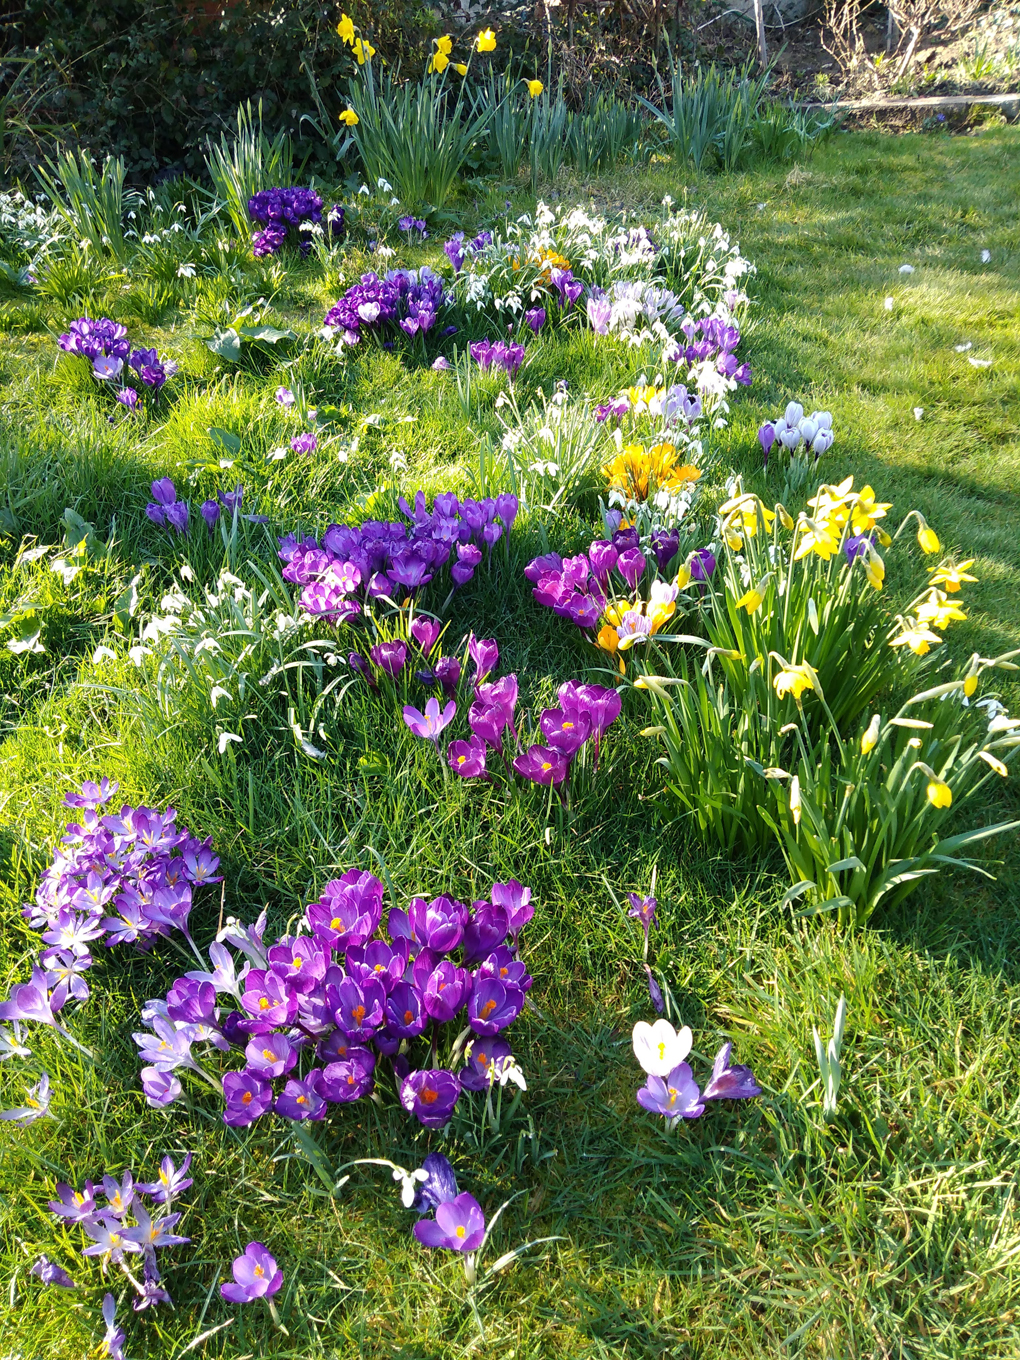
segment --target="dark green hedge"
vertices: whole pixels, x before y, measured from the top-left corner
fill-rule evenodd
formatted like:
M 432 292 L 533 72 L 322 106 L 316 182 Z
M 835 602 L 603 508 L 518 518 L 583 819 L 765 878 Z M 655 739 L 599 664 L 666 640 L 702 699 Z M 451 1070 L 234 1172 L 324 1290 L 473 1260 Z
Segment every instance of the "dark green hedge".
M 331 114 L 341 107 L 354 60 L 335 32 L 340 6 L 307 0 L 27 0 L 3 21 L 3 44 L 8 57 L 38 51 L 37 75 L 52 91 L 33 119 L 59 126 L 67 140 L 100 152 L 123 155 L 134 177 L 143 179 L 168 166 L 198 170 L 205 137 L 233 124 L 239 103 L 262 100 L 268 130 L 286 126 L 299 138 L 299 148 L 315 156 L 322 152 L 300 114 L 314 111 L 306 67 L 310 61 Z M 387 59 L 419 61 L 437 24 L 421 0 L 353 0 L 344 7 L 373 37 Z

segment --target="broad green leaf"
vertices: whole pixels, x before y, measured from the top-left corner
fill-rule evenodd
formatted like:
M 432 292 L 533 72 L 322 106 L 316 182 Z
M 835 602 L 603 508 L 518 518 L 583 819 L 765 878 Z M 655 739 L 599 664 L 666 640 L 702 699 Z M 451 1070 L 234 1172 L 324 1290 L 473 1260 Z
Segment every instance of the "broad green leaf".
M 231 431 L 220 427 L 208 427 L 208 434 L 215 445 L 232 455 L 236 455 L 241 451 L 242 441 L 240 437 Z
M 206 347 L 213 353 L 230 362 L 239 362 L 241 355 L 241 342 L 237 331 L 232 328 L 223 328 L 217 327 L 211 337 L 205 340 Z

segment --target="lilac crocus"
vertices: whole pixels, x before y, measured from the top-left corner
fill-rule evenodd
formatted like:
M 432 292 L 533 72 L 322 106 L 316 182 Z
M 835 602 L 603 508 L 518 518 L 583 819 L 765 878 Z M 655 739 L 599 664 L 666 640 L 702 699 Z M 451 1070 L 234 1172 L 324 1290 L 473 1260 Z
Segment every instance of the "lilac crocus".
M 116 392 L 116 400 L 128 410 L 132 410 L 136 409 L 139 403 L 139 395 L 136 389 L 129 387 L 125 387 Z
M 186 1175 L 192 1160 L 192 1154 L 188 1152 L 179 1168 L 168 1154 L 162 1158 L 159 1175 L 156 1181 L 149 1183 L 138 1183 L 134 1189 L 150 1196 L 156 1204 L 169 1203 L 173 1197 L 182 1193 L 193 1184 L 193 1179 Z
M 566 776 L 568 765 L 567 759 L 559 753 L 547 747 L 536 744 L 514 760 L 513 769 L 524 778 L 537 784 L 554 787 L 560 784 Z
M 646 1083 L 637 1093 L 637 1102 L 645 1109 L 654 1114 L 662 1114 L 670 1127 L 678 1118 L 692 1119 L 700 1117 L 705 1107 L 690 1067 L 686 1062 L 681 1062 L 664 1078 L 652 1075 L 648 1076 Z
M 545 324 L 547 316 L 546 309 L 542 306 L 527 310 L 524 314 L 524 320 L 533 333 L 537 334 Z
M 48 1207 L 53 1214 L 69 1223 L 83 1221 L 96 1213 L 95 1186 L 88 1180 L 83 1191 L 75 1191 L 66 1182 L 59 1182 L 56 1186 L 57 1200 L 48 1202 Z
M 413 734 L 419 737 L 433 741 L 438 747 L 438 739 L 441 733 L 453 719 L 456 713 L 456 703 L 451 699 L 440 712 L 439 700 L 433 697 L 427 701 L 424 714 L 410 704 L 403 707 L 403 720 Z
M 115 1325 L 116 1319 L 116 1302 L 112 1294 L 108 1293 L 104 1296 L 102 1307 L 102 1315 L 107 1328 L 102 1343 L 102 1352 L 107 1360 L 124 1360 L 124 1351 L 125 1333 L 123 1328 Z
M 762 1090 L 757 1084 L 750 1068 L 746 1065 L 730 1064 L 732 1042 L 726 1042 L 720 1049 L 715 1058 L 712 1075 L 702 1094 L 702 1100 L 735 1099 L 751 1098 L 762 1094 Z
M 400 1100 L 404 1108 L 428 1128 L 442 1128 L 450 1119 L 460 1094 L 460 1085 L 458 1077 L 443 1068 L 411 1072 L 404 1080 L 400 1089 Z
M 433 362 L 431 366 L 434 371 L 440 372 L 449 370 L 451 366 L 449 360 L 440 354 Z
M 434 1220 L 421 1219 L 414 1225 L 413 1233 L 422 1245 L 465 1253 L 475 1251 L 481 1244 L 485 1235 L 485 1219 L 479 1203 L 467 1192 L 437 1206 Z
M 164 1071 L 152 1066 L 146 1066 L 141 1069 L 140 1075 L 142 1087 L 148 1105 L 152 1108 L 164 1108 L 179 1098 L 183 1092 L 179 1079 L 171 1072 Z
M 317 1069 L 313 1069 L 301 1080 L 294 1078 L 288 1080 L 282 1093 L 276 1098 L 274 1109 L 278 1115 L 296 1121 L 311 1120 L 316 1121 L 324 1118 L 326 1111 L 326 1103 L 318 1090 L 318 1080 L 321 1074 Z
M 253 1242 L 248 1244 L 243 1255 L 235 1259 L 232 1264 L 233 1281 L 222 1284 L 220 1288 L 221 1295 L 229 1301 L 240 1304 L 250 1302 L 259 1297 L 270 1298 L 278 1292 L 283 1282 L 283 1275 L 275 1260 L 263 1243 Z
M 23 1106 L 0 1111 L 0 1120 L 15 1122 L 24 1127 L 36 1122 L 40 1118 L 49 1117 L 50 1095 L 50 1080 L 47 1073 L 43 1071 L 38 1082 L 28 1090 Z
M 295 402 L 295 396 L 291 389 L 281 386 L 276 389 L 276 391 L 274 395 L 276 402 L 285 408 L 289 408 L 293 406 Z
M 248 1044 L 245 1051 L 248 1072 L 268 1080 L 285 1075 L 291 1071 L 296 1064 L 298 1055 L 287 1037 L 278 1033 L 255 1036 Z
M 57 1025 L 50 1001 L 46 974 L 36 965 L 33 969 L 31 982 L 13 986 L 8 1000 L 0 1004 L 0 1019 L 18 1021 L 31 1021 L 53 1026 Z
M 776 438 L 776 433 L 774 423 L 767 421 L 758 428 L 757 437 L 763 451 L 765 464 L 767 464 L 768 457 Z
M 651 926 L 655 923 L 657 904 L 657 900 L 651 896 L 642 897 L 632 891 L 628 896 L 631 906 L 627 916 L 637 919 L 643 927 L 645 941 L 647 942 Z
M 315 451 L 318 447 L 318 443 L 317 436 L 312 432 L 302 432 L 295 436 L 290 441 L 290 446 L 293 451 L 298 454 L 309 454 Z
M 369 655 L 373 663 L 386 674 L 393 678 L 400 674 L 405 664 L 407 655 L 407 644 L 402 640 L 397 640 L 376 644 L 370 650 Z
M 605 295 L 598 297 L 592 296 L 587 300 L 586 309 L 589 322 L 595 334 L 602 336 L 608 335 L 610 323 L 612 316 L 612 303 Z
M 40 1255 L 30 1269 L 29 1274 L 36 1276 L 43 1284 L 54 1285 L 64 1288 L 76 1288 L 75 1282 L 65 1270 L 51 1261 L 44 1255 Z

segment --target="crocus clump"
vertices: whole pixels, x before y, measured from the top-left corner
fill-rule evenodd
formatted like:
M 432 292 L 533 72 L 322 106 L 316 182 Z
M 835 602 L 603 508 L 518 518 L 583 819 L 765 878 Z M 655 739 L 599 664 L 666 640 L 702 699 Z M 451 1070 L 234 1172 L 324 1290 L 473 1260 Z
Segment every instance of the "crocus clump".
M 433 330 L 441 313 L 449 304 L 441 278 L 428 267 L 416 271 L 400 269 L 387 272 L 381 279 L 374 271 L 361 276 L 361 280 L 347 289 L 338 301 L 326 314 L 325 326 L 339 333 L 340 346 L 355 346 L 367 335 L 373 335 L 389 345 L 400 331 L 407 336 L 425 335 Z M 453 334 L 454 327 L 445 327 L 439 333 L 443 336 Z
M 54 1018 L 69 999 L 85 1001 L 90 991 L 83 975 L 94 962 L 90 951 L 94 944 L 134 943 L 138 949 L 149 949 L 157 936 L 179 929 L 188 939 L 188 919 L 195 887 L 220 881 L 218 860 L 209 840 L 201 841 L 176 824 L 176 811 L 123 805 L 116 814 L 100 811 L 119 787 L 104 777 L 99 785 L 86 780 L 79 793 L 65 795 L 65 805 L 81 810 L 81 822 L 68 824 L 53 862 L 42 876 L 33 903 L 25 906 L 22 914 L 32 928 L 41 931 L 45 946 L 30 982 L 14 987 L 8 1000 L 0 1004 L 0 1019 L 45 1023 L 64 1033 Z
M 518 955 L 519 933 L 533 914 L 530 890 L 516 881 L 493 884 L 489 899 L 466 904 L 443 894 L 389 909 L 386 935 L 382 935 L 383 884 L 370 873 L 353 870 L 327 883 L 318 899 L 308 905 L 296 933 L 265 942 L 265 915 L 252 927 L 229 922 L 210 949 L 210 968 L 178 977 L 164 999 L 146 1004 L 141 1016 L 150 1029 L 134 1034 L 143 1061 L 142 1084 L 151 1106 L 168 1105 L 183 1092 L 177 1072 L 192 1071 L 222 1092 L 225 1124 L 243 1128 L 270 1111 L 290 1121 L 323 1120 L 331 1104 L 346 1104 L 370 1095 L 387 1063 L 401 1106 L 427 1128 L 448 1124 L 462 1091 L 487 1086 L 488 1067 L 474 1050 L 466 1061 L 464 1043 L 471 1036 L 481 1054 L 519 1016 L 532 981 Z M 198 1043 L 242 1063 L 214 1076 L 191 1053 Z M 436 1066 L 441 1048 L 447 1052 L 447 1066 Z
M 470 241 L 466 240 L 464 232 L 457 232 L 444 244 L 443 249 L 455 271 L 459 273 L 463 265 L 465 258 L 469 258 L 480 252 L 492 243 L 493 235 L 491 231 L 482 231 Z
M 255 234 L 252 244 L 253 254 L 258 258 L 278 253 L 291 233 L 304 233 L 299 245 L 301 255 L 306 256 L 312 247 L 306 231 L 308 227 L 320 224 L 322 220 L 322 199 L 312 190 L 297 186 L 284 188 L 278 187 L 259 191 L 248 200 L 248 212 L 253 222 L 260 223 L 263 229 Z
M 695 574 L 691 562 L 674 569 L 679 550 L 679 533 L 676 529 L 656 531 L 645 546 L 635 526 L 613 530 L 610 538 L 593 541 L 587 553 L 566 559 L 553 552 L 532 560 L 524 570 L 537 602 L 586 630 L 594 632 L 597 645 L 613 655 L 655 636 L 676 613 L 678 596 Z
M 762 449 L 766 468 L 771 450 L 775 445 L 793 455 L 803 446 L 804 454 L 813 453 L 815 462 L 830 449 L 834 441 L 831 412 L 815 411 L 806 416 L 800 403 L 789 402 L 783 416 L 773 421 L 765 421 L 758 431 L 758 439 Z
M 513 377 L 522 365 L 525 354 L 524 346 L 501 341 L 491 342 L 487 338 L 469 344 L 469 352 L 472 359 L 483 371 L 502 369 L 508 376 Z
M 68 332 L 58 336 L 58 346 L 65 352 L 85 358 L 92 364 L 93 375 L 99 382 L 116 385 L 116 399 L 128 409 L 136 409 L 140 399 L 138 390 L 124 381 L 129 377 L 141 384 L 142 388 L 156 394 L 178 370 L 177 364 L 168 360 L 160 360 L 155 348 L 132 350 L 125 327 L 106 318 L 81 317 L 70 324 Z
M 685 1060 L 691 1051 L 693 1040 L 692 1030 L 685 1025 L 678 1033 L 666 1019 L 658 1019 L 652 1025 L 640 1020 L 634 1025 L 632 1040 L 635 1056 L 647 1076 L 646 1084 L 637 1093 L 637 1104 L 651 1113 L 664 1116 L 668 1128 L 676 1127 L 680 1119 L 696 1119 L 704 1113 L 707 1101 L 751 1098 L 763 1094 L 749 1067 L 729 1063 L 733 1044 L 726 1042 L 716 1055 L 711 1076 L 703 1090 L 699 1089 L 690 1066 Z
M 467 585 L 488 550 L 511 528 L 518 511 L 518 499 L 510 493 L 480 501 L 459 498 L 451 492 L 438 495 L 429 511 L 423 492 L 418 491 L 412 507 L 402 496 L 397 503 L 408 523 L 369 520 L 359 525 L 331 525 L 319 540 L 309 537 L 299 540 L 293 534 L 279 539 L 284 579 L 302 587 L 301 606 L 310 614 L 336 624 L 362 614 L 369 599 L 403 597 L 430 584 L 448 563 L 453 586 Z
M 106 1174 L 98 1185 L 88 1180 L 80 1191 L 61 1181 L 56 1186 L 56 1198 L 48 1203 L 49 1210 L 65 1228 L 77 1224 L 90 1241 L 82 1250 L 83 1256 L 99 1258 L 104 1271 L 111 1265 L 118 1267 L 136 1293 L 132 1308 L 137 1312 L 164 1303 L 172 1305 L 171 1296 L 162 1283 L 156 1253 L 167 1248 L 187 1244 L 190 1239 L 173 1232 L 182 1215 L 173 1209 L 173 1201 L 194 1183 L 187 1174 L 192 1158 L 190 1152 L 178 1168 L 170 1156 L 163 1157 L 157 1178 L 150 1182 L 137 1182 L 129 1169 L 120 1180 Z M 67 1272 L 43 1256 L 30 1271 L 45 1283 L 67 1288 L 76 1286 Z M 114 1309 L 104 1302 L 103 1313 L 109 1330 L 114 1328 Z
M 145 512 L 152 523 L 171 528 L 179 535 L 187 532 L 189 521 L 189 506 L 187 502 L 178 500 L 176 489 L 172 479 L 162 478 L 150 484 L 153 501 L 146 505 Z

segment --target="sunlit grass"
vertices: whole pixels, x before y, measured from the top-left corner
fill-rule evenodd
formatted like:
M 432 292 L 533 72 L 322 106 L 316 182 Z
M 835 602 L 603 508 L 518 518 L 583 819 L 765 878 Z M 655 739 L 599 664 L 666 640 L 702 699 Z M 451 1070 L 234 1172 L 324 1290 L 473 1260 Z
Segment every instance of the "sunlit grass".
M 166 408 L 143 426 L 117 420 L 55 360 L 53 338 L 78 311 L 69 277 L 62 300 L 3 304 L 0 474 L 4 603 L 18 587 L 10 569 L 22 535 L 57 544 L 66 505 L 115 540 L 103 579 L 62 587 L 45 657 L 0 660 L 5 738 L 0 750 L 0 870 L 5 986 L 23 976 L 39 943 L 19 917 L 66 818 L 59 799 L 74 781 L 108 772 L 127 801 L 173 802 L 181 823 L 213 839 L 226 867 L 224 910 L 250 920 L 264 904 L 280 930 L 336 871 L 383 862 L 397 890 L 485 894 L 493 880 L 514 876 L 532 886 L 539 909 L 525 936 L 536 1005 L 513 1030 L 529 1086 L 525 1120 L 486 1140 L 465 1120 L 445 1142 L 366 1102 L 333 1116 L 323 1138 L 333 1164 L 380 1155 L 408 1165 L 440 1145 L 489 1212 L 521 1189 L 498 1229 L 494 1254 L 541 1235 L 563 1237 L 505 1272 L 478 1303 L 486 1341 L 464 1300 L 459 1263 L 420 1250 L 386 1173 L 358 1169 L 333 1201 L 291 1151 L 280 1121 L 233 1133 L 206 1096 L 161 1115 L 143 1104 L 131 1034 L 141 1002 L 165 991 L 179 964 L 171 949 L 103 956 L 74 1029 L 101 1057 L 94 1065 L 33 1031 L 34 1058 L 54 1076 L 56 1122 L 0 1130 L 0 1335 L 11 1354 L 78 1357 L 98 1340 L 102 1278 L 44 1210 L 53 1183 L 131 1168 L 151 1175 L 162 1153 L 196 1153 L 183 1230 L 193 1241 L 164 1259 L 176 1309 L 127 1319 L 130 1356 L 175 1357 L 201 1332 L 235 1319 L 195 1353 L 211 1356 L 554 1357 L 1014 1357 L 1020 1349 L 1020 1226 L 1011 1183 L 1020 1143 L 1017 845 L 1004 842 L 999 882 L 948 877 L 856 936 L 792 924 L 779 910 L 778 864 L 726 860 L 656 817 L 654 751 L 637 708 L 612 729 L 602 776 L 565 821 L 535 789 L 518 796 L 452 781 L 380 700 L 356 688 L 325 719 L 327 760 L 302 757 L 279 709 L 251 704 L 244 746 L 217 754 L 211 712 L 190 692 L 169 720 L 139 698 L 146 680 L 127 660 L 94 670 L 90 657 L 115 591 L 140 569 L 143 609 L 157 608 L 185 544 L 144 518 L 150 480 L 168 474 L 192 503 L 243 481 L 246 509 L 270 515 L 270 530 L 322 528 L 385 477 L 408 490 L 469 487 L 482 434 L 500 435 L 492 389 L 466 427 L 450 376 L 373 351 L 341 361 L 299 348 L 227 373 L 201 344 L 207 323 L 187 310 L 140 313 L 139 296 L 89 278 L 98 302 L 183 365 Z M 722 458 L 769 500 L 781 493 L 781 468 L 762 475 L 754 429 L 793 398 L 833 412 L 837 439 L 823 472 L 870 483 L 900 511 L 917 505 L 949 546 L 977 559 L 967 621 L 946 643 L 958 657 L 1020 646 L 1018 357 L 1020 133 L 995 128 L 972 138 L 839 136 L 800 169 L 679 183 L 669 166 L 556 187 L 562 198 L 640 208 L 685 195 L 730 229 L 759 269 L 746 345 L 756 383 L 735 400 Z M 630 1026 L 649 1011 L 637 937 L 611 898 L 648 885 L 655 866 L 661 914 L 651 950 L 706 1061 L 729 1036 L 766 1091 L 750 1108 L 720 1110 L 668 1137 L 636 1108 Z M 519 569 L 541 546 L 539 527 L 522 519 L 507 571 L 500 559 L 454 602 L 451 632 L 496 636 L 530 703 L 548 699 L 556 683 L 597 663 L 576 635 L 533 601 Z M 572 335 L 534 347 L 522 394 L 562 379 L 603 399 L 643 370 L 642 356 Z M 361 440 L 355 456 L 265 459 L 295 431 L 272 394 L 293 377 L 340 410 L 337 441 Z M 266 1241 L 285 1271 L 279 1334 L 259 1306 L 229 1309 L 215 1286 L 247 1241 Z M 839 1118 L 822 1123 L 810 1028 L 827 1033 L 841 992 L 849 1001 Z M 273 301 L 274 314 L 300 331 L 316 326 L 341 285 L 306 263 Z M 89 1287 L 71 1298 L 26 1276 L 43 1250 Z M 200 580 L 214 580 L 223 552 L 199 524 L 186 548 Z M 220 910 L 217 891 L 198 896 L 197 935 L 210 939 Z M 12 1059 L 0 1069 L 4 1106 L 19 1102 L 23 1070 Z M 222 468 L 210 426 L 241 437 L 234 467 Z M 240 564 L 270 555 L 268 538 L 252 526 Z M 571 519 L 549 536 L 578 547 L 592 527 Z M 442 260 L 435 242 L 408 263 Z M 347 281 L 371 263 L 345 261 Z

